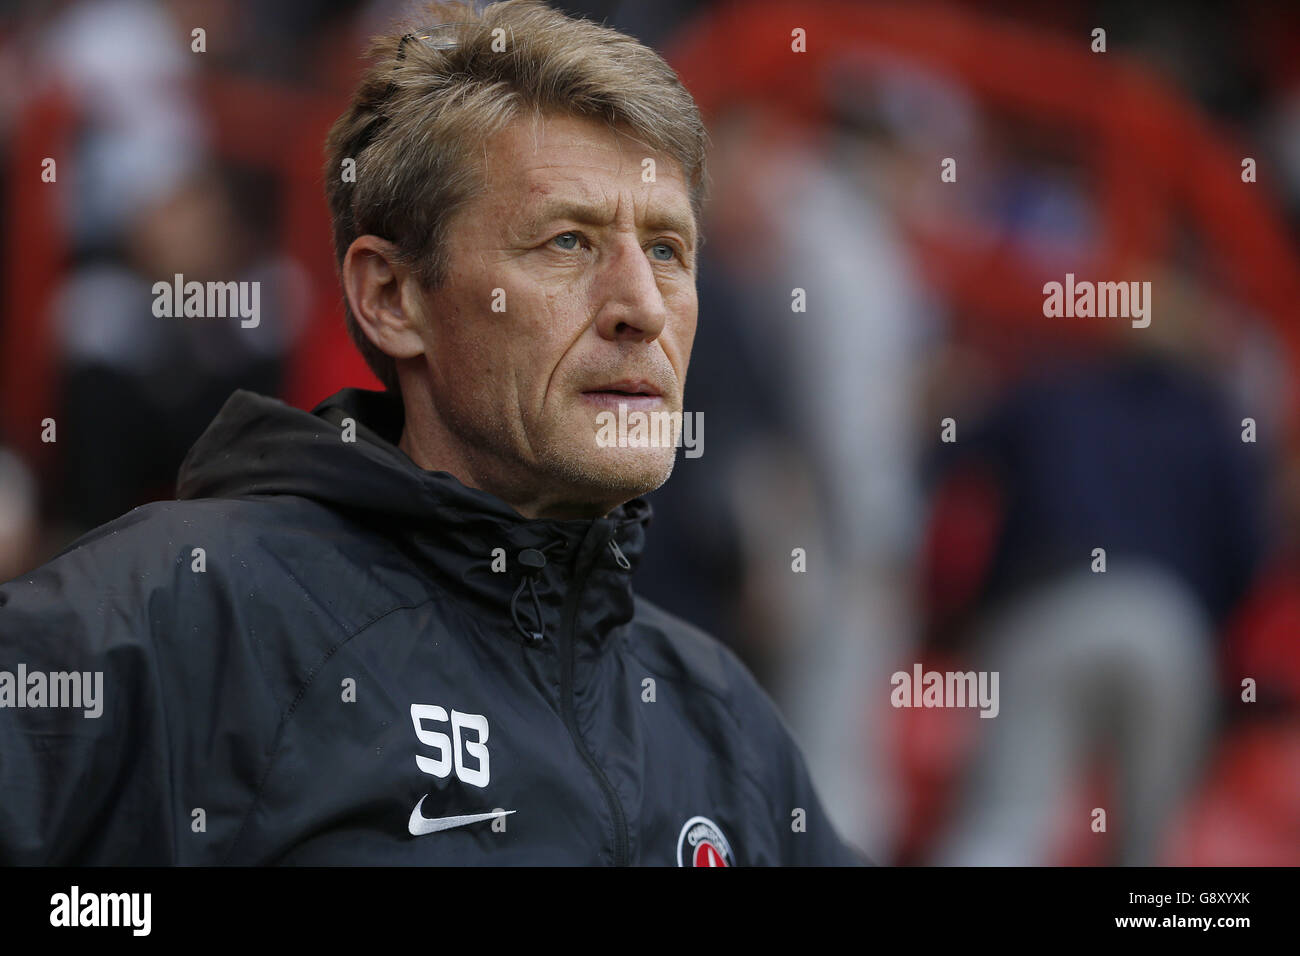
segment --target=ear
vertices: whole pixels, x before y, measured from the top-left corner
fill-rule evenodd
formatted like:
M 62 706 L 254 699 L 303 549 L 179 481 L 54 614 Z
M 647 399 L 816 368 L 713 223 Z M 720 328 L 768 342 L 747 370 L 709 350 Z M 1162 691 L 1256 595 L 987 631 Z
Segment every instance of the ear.
M 424 319 L 419 283 L 408 267 L 400 262 L 395 244 L 374 235 L 363 235 L 354 240 L 348 248 L 341 269 L 342 283 L 351 311 L 367 338 L 381 351 L 395 359 L 411 358 L 423 354 L 425 347 L 420 334 Z

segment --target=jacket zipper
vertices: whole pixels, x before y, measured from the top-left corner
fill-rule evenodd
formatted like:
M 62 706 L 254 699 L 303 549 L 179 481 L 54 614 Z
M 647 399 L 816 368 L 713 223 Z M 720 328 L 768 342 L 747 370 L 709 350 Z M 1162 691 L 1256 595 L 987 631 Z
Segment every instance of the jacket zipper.
M 590 568 L 580 571 L 575 567 L 575 579 L 566 600 L 562 625 L 562 638 L 568 646 L 562 647 L 561 702 L 563 717 L 575 746 L 603 791 L 614 820 L 615 828 L 614 866 L 627 866 L 629 837 L 626 816 L 614 788 L 582 740 L 577 727 L 573 687 L 576 650 L 576 613 Z M 582 561 L 581 550 L 576 560 Z

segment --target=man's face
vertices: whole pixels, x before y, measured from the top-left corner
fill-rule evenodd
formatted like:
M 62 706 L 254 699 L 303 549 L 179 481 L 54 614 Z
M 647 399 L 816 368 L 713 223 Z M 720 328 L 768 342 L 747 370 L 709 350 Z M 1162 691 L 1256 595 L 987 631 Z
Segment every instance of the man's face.
M 425 296 L 421 334 L 436 428 L 466 473 L 456 477 L 499 495 L 525 513 L 559 516 L 604 514 L 626 500 L 659 487 L 673 470 L 675 447 L 602 447 L 597 438 L 601 412 L 617 412 L 621 402 L 632 412 L 681 412 L 684 382 L 696 325 L 695 227 L 687 185 L 677 162 L 597 123 L 571 117 L 552 117 L 539 121 L 516 121 L 486 143 L 486 191 L 459 212 L 450 225 L 448 282 Z M 646 158 L 654 160 L 654 182 L 642 181 Z

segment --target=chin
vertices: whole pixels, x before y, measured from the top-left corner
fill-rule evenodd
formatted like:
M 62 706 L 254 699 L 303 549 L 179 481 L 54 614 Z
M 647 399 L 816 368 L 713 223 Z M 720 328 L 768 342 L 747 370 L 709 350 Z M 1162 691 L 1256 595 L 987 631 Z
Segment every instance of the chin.
M 655 490 L 664 484 L 672 473 L 676 457 L 676 448 L 613 448 L 594 450 L 588 445 L 579 454 L 565 458 L 561 465 L 562 476 L 569 484 L 582 487 L 586 493 L 602 500 L 615 500 L 620 503 Z
M 676 457 L 676 448 L 653 448 L 641 449 L 616 448 L 604 450 L 614 454 L 593 456 L 592 468 L 602 474 L 608 486 L 618 488 L 626 492 L 629 498 L 648 493 L 662 486 L 672 473 Z

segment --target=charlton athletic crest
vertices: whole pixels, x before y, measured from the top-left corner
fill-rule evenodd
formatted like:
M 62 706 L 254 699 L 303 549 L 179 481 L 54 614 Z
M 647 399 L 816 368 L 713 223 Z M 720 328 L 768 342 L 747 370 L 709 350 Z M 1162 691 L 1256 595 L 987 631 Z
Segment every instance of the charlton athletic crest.
M 678 866 L 709 867 L 725 867 L 734 866 L 735 862 L 729 844 L 718 826 L 706 817 L 696 816 L 687 821 L 680 832 L 677 850 Z

